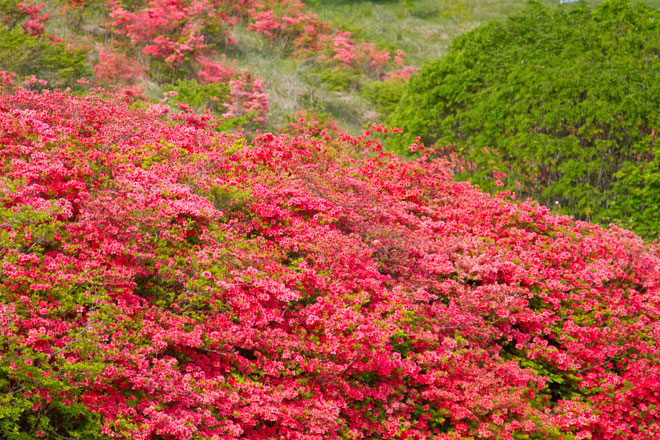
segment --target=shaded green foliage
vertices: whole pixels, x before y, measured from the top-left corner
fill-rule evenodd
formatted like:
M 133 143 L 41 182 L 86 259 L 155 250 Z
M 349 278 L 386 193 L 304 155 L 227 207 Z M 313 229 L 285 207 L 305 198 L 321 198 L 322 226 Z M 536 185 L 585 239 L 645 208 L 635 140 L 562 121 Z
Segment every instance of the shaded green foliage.
M 69 48 L 63 43 L 54 43 L 40 37 L 35 37 L 27 34 L 20 27 L 8 28 L 0 23 L 0 69 L 11 71 L 19 75 L 34 75 L 41 79 L 47 80 L 52 87 L 72 86 L 76 84 L 76 80 L 82 77 L 88 77 L 92 75 L 91 69 L 85 64 L 86 54 L 84 50 Z
M 319 66 L 309 71 L 310 81 L 313 83 L 324 84 L 328 87 L 330 91 L 335 92 L 348 91 L 353 90 L 359 86 L 361 75 L 353 69 L 348 68 L 344 66 L 327 67 Z
M 183 103 L 189 105 L 198 113 L 203 113 L 207 110 L 217 114 L 224 114 L 227 110 L 221 105 L 229 100 L 229 85 L 226 83 L 214 83 L 202 84 L 195 80 L 185 80 L 181 79 L 172 84 L 165 84 L 163 88 L 167 91 L 172 91 L 178 93 L 173 101 Z
M 402 81 L 371 81 L 364 86 L 361 91 L 362 96 L 369 100 L 373 104 L 375 105 L 377 111 L 382 114 L 388 114 L 394 111 L 405 90 L 405 83 Z
M 593 9 L 583 3 L 549 9 L 533 1 L 521 12 L 502 22 L 491 22 L 456 39 L 447 56 L 427 64 L 410 83 L 389 121 L 406 131 L 396 146 L 400 150 L 418 135 L 427 144 L 435 143 L 456 153 L 461 160 L 457 167 L 458 173 L 492 191 L 498 184 L 580 218 L 604 222 L 613 221 L 648 237 L 657 235 L 660 230 L 656 209 L 660 195 L 655 189 L 660 181 L 656 161 L 655 131 L 660 127 L 660 84 L 656 79 L 660 73 L 660 13 L 654 9 L 624 0 L 606 0 Z M 507 174 L 498 179 L 493 177 L 494 172 Z

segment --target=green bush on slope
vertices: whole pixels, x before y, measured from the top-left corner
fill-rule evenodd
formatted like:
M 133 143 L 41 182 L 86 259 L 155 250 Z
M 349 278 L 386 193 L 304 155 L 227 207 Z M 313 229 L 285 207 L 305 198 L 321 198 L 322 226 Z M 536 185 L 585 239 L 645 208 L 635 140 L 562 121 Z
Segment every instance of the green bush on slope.
M 44 38 L 27 35 L 20 27 L 9 29 L 0 22 L 0 70 L 7 70 L 23 76 L 34 75 L 40 79 L 47 80 L 52 87 L 75 86 L 77 78 L 92 76 L 91 69 L 85 65 L 86 55 L 83 50 L 67 48 L 64 43 L 53 43 Z
M 401 98 L 404 90 L 405 83 L 402 81 L 370 81 L 361 89 L 361 95 L 370 101 L 378 112 L 382 114 L 387 114 L 392 112 Z
M 624 0 L 606 0 L 593 10 L 584 4 L 549 9 L 533 1 L 521 12 L 502 22 L 491 22 L 456 39 L 447 56 L 427 64 L 411 82 L 390 118 L 391 123 L 405 129 L 398 145 L 399 149 L 419 135 L 426 144 L 436 143 L 457 153 L 462 162 L 456 168 L 459 174 L 491 191 L 500 185 L 580 218 L 604 222 L 613 221 L 648 237 L 658 236 L 660 221 L 656 207 L 660 205 L 660 172 L 656 164 L 659 151 L 654 138 L 660 125 L 660 14 L 657 10 Z M 493 178 L 494 173 L 506 173 L 506 177 Z
M 181 79 L 172 84 L 166 84 L 162 87 L 167 91 L 177 92 L 173 101 L 183 103 L 191 106 L 194 111 L 201 114 L 208 110 L 218 115 L 224 114 L 227 110 L 221 105 L 228 100 L 229 92 L 229 85 L 225 83 L 214 83 L 202 84 L 195 80 L 187 80 Z

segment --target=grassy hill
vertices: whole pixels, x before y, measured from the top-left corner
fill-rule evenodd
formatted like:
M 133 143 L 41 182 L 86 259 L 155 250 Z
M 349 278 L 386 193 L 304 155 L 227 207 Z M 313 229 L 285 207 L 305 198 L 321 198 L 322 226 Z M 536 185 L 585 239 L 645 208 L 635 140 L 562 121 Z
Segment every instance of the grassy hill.
M 371 83 L 384 78 L 365 77 L 365 71 L 324 63 L 309 57 L 294 56 L 290 38 L 298 31 L 290 29 L 274 38 L 248 27 L 255 22 L 247 16 L 231 12 L 231 2 L 218 1 L 218 11 L 226 10 L 239 21 L 225 30 L 236 42 L 210 45 L 216 56 L 222 55 L 238 69 L 252 72 L 263 81 L 269 100 L 265 128 L 280 129 L 296 116 L 296 112 L 309 110 L 333 119 L 352 134 L 359 134 L 366 124 L 379 121 L 383 110 L 374 101 L 373 95 L 382 94 L 381 89 Z M 356 45 L 366 42 L 374 44 L 376 48 L 394 54 L 399 50 L 405 52 L 405 65 L 417 67 L 444 54 L 453 37 L 486 21 L 504 17 L 522 8 L 524 2 L 466 0 L 442 2 L 428 0 L 410 1 L 336 1 L 316 0 L 297 8 L 299 14 L 316 13 L 318 21 L 329 26 L 329 33 L 349 32 Z M 50 16 L 44 23 L 45 33 L 71 47 L 87 52 L 87 68 L 91 69 L 98 64 L 99 49 L 107 46 L 124 47 L 124 51 L 148 72 L 156 72 L 156 66 L 134 41 L 128 47 L 126 38 L 134 38 L 124 32 L 123 37 L 117 33 L 118 28 L 104 25 L 112 22 L 112 9 L 104 2 L 49 2 L 41 10 Z M 32 58 L 26 45 L 18 53 L 14 42 L 0 43 L 0 63 L 4 67 L 25 74 L 30 68 L 28 63 L 23 67 L 17 65 L 18 59 Z M 144 97 L 158 101 L 176 77 L 158 78 L 153 76 L 139 80 Z M 14 10 L 19 1 L 5 0 L 0 9 L 13 18 L 8 23 L 20 29 L 21 17 Z M 188 71 L 178 77 L 197 79 L 194 74 L 195 66 L 176 66 Z M 134 12 L 147 6 L 134 3 L 125 11 Z M 207 40 L 212 40 L 213 29 L 207 28 Z M 49 76 L 43 68 L 33 73 Z M 93 81 L 94 73 L 89 69 L 86 74 Z M 78 68 L 75 75 L 85 73 Z M 659 2 L 649 1 L 654 6 Z

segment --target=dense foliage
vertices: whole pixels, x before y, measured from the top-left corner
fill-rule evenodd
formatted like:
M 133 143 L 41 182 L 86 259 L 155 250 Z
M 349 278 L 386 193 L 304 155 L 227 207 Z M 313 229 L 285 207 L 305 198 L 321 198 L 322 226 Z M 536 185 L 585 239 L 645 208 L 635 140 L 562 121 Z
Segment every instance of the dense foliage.
M 138 110 L 121 103 L 121 95 L 102 99 L 94 90 L 82 98 L 57 91 L 31 91 L 2 74 L 0 100 L 0 436 L 11 440 L 76 438 L 175 439 L 456 439 L 460 438 L 653 439 L 660 437 L 660 251 L 625 230 L 603 228 L 557 216 L 535 203 L 513 203 L 507 193 L 491 197 L 468 184 L 453 181 L 445 162 L 425 156 L 411 162 L 386 153 L 369 137 L 332 136 L 301 120 L 293 129 L 298 135 L 262 135 L 252 143 L 214 129 L 221 121 L 185 110 L 173 113 L 166 102 Z
M 25 33 L 23 29 L 15 28 L 11 30 L 0 24 L 0 66 L 21 75 L 28 76 L 38 72 L 40 79 L 47 81 L 53 86 L 75 85 L 75 80 L 90 74 L 91 70 L 85 65 L 86 57 L 84 50 L 67 47 L 63 42 L 53 43 Z
M 608 222 L 612 220 L 651 238 L 660 234 L 660 202 L 657 136 L 660 117 L 660 12 L 640 4 L 622 0 L 606 0 L 593 9 L 582 3 L 575 6 L 563 5 L 550 10 L 533 1 L 524 11 L 502 22 L 491 22 L 456 39 L 448 55 L 429 64 L 410 83 L 392 117 L 394 124 L 403 127 L 406 134 L 398 148 L 405 148 L 409 141 L 419 135 L 426 144 L 437 143 L 440 151 L 458 154 L 457 172 L 490 190 L 502 186 L 584 219 Z

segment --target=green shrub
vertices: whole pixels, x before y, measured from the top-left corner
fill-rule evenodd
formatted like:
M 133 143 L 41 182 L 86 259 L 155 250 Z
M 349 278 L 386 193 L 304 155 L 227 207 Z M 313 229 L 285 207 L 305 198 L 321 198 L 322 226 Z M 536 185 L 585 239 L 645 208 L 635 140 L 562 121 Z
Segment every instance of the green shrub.
M 369 100 L 376 108 L 377 111 L 382 114 L 388 114 L 393 112 L 402 96 L 404 91 L 405 85 L 405 81 L 371 81 L 363 86 L 361 90 L 362 96 Z
M 405 133 L 393 146 L 400 151 L 418 135 L 426 143 L 450 148 L 462 161 L 456 172 L 490 190 L 499 185 L 581 218 L 605 222 L 614 221 L 647 236 L 657 236 L 660 230 L 656 208 L 660 199 L 660 173 L 656 164 L 655 130 L 660 128 L 660 13 L 654 9 L 624 0 L 606 0 L 593 10 L 583 3 L 549 9 L 536 2 L 530 2 L 523 11 L 502 22 L 491 22 L 456 39 L 447 56 L 429 63 L 411 80 L 390 119 L 391 124 L 403 127 Z M 494 171 L 506 173 L 506 177 L 493 178 Z
M 443 9 L 440 16 L 448 17 L 455 21 L 461 20 L 467 20 L 473 18 L 473 12 L 476 6 L 476 0 L 446 0 L 442 2 Z
M 225 83 L 216 83 L 202 84 L 195 80 L 187 80 L 181 79 L 172 84 L 168 84 L 164 85 L 164 89 L 168 91 L 173 91 L 178 94 L 174 99 L 175 102 L 180 102 L 191 106 L 197 113 L 202 113 L 208 110 L 216 114 L 224 114 L 227 110 L 221 105 L 229 99 L 229 85 Z
M 84 50 L 68 48 L 64 43 L 53 43 L 43 38 L 28 35 L 19 27 L 10 29 L 0 23 L 0 70 L 7 70 L 23 76 L 34 75 L 41 79 L 48 80 L 51 87 L 75 86 L 77 78 L 90 77 L 92 73 L 91 69 L 85 64 L 86 54 Z
M 323 85 L 333 92 L 351 91 L 356 89 L 360 84 L 361 74 L 355 69 L 344 66 L 331 66 L 318 65 L 313 67 L 306 72 L 306 76 L 310 83 L 320 86 Z

